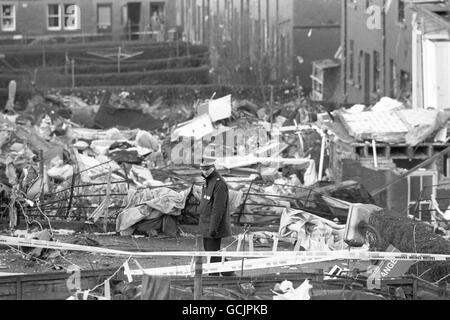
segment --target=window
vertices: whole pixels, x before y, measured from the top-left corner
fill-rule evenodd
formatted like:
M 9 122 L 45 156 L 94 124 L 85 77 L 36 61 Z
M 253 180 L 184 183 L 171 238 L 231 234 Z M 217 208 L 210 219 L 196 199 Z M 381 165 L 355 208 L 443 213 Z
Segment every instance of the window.
M 399 5 L 398 10 L 398 22 L 403 23 L 405 22 L 405 2 L 404 4 L 403 0 L 398 0 Z
M 403 95 L 404 94 L 408 94 L 412 89 L 411 85 L 410 76 L 409 72 L 402 70 L 400 72 L 400 89 Z
M 123 5 L 121 9 L 121 24 L 124 25 L 128 23 L 128 7 L 127 5 Z
M 80 16 L 79 12 L 80 12 L 79 8 L 80 7 L 74 4 L 64 4 L 63 18 L 64 22 L 64 29 L 67 30 L 76 30 L 80 28 L 79 18 Z
M 358 74 L 357 79 L 359 87 L 360 86 L 362 86 L 362 67 L 364 59 L 364 52 L 362 51 L 359 52 L 358 65 Z
M 61 15 L 60 6 L 57 4 L 49 4 L 48 7 L 48 29 L 51 30 L 60 30 L 61 28 Z
M 80 28 L 80 10 L 78 6 L 74 4 L 66 4 L 62 5 L 56 4 L 49 4 L 47 13 L 48 19 L 48 30 L 61 30 L 62 26 L 66 30 L 76 30 Z
M 13 5 L 2 5 L 1 8 L 1 27 L 2 31 L 15 31 L 16 27 L 15 6 Z
M 98 4 L 98 28 L 101 29 L 110 29 L 112 24 L 112 8 L 111 4 Z
M 380 55 L 378 51 L 374 51 L 373 58 L 373 91 L 374 93 L 378 93 L 380 90 Z
M 349 78 L 352 79 L 354 78 L 354 41 L 352 40 L 350 40 L 349 51 Z
M 408 204 L 409 214 L 414 216 L 420 220 L 427 221 L 431 221 L 431 215 L 430 208 L 431 198 L 436 196 L 437 172 L 433 170 L 423 170 L 412 173 L 408 178 Z

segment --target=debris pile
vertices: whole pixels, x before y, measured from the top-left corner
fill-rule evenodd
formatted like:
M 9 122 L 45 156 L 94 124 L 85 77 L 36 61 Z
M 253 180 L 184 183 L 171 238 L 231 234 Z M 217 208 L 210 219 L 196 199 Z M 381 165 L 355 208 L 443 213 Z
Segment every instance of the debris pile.
M 46 222 L 59 220 L 84 222 L 106 233 L 112 230 L 117 235 L 154 237 L 161 234 L 171 237 L 180 235 L 180 224 L 198 224 L 197 207 L 202 196 L 203 183 L 198 166 L 203 159 L 213 160 L 229 186 L 229 209 L 234 226 L 262 227 L 266 230 L 249 232 L 245 240 L 253 250 L 253 241 L 266 245 L 273 240 L 275 252 L 278 240 L 291 244 L 294 251 L 339 251 L 353 246 L 386 250 L 390 243 L 403 252 L 438 253 L 449 254 L 447 212 L 435 199 L 431 223 L 418 224 L 408 218 L 396 221 L 379 219 L 383 210 L 365 187 L 365 181 L 342 181 L 334 167 L 341 159 L 351 159 L 367 165 L 369 145 L 373 150 L 374 168 L 378 167 L 378 147 L 388 145 L 418 146 L 430 140 L 448 143 L 447 132 L 443 132 L 450 117 L 447 113 L 433 110 L 409 110 L 395 100 L 384 98 L 367 112 L 363 106 L 317 114 L 317 122 L 303 101 L 285 104 L 274 109 L 262 108 L 247 100 L 236 101 L 230 96 L 198 102 L 191 108 L 183 106 L 177 111 L 164 109 L 160 100 L 153 103 L 132 100 L 127 92 L 116 96 L 106 92 L 96 105 L 88 104 L 77 97 L 53 95 L 32 97 L 26 112 L 17 112 L 9 101 L 7 111 L 0 116 L 0 153 L 2 206 L 8 214 L 10 230 L 17 228 L 24 217 L 27 227 L 43 217 Z M 275 300 L 310 299 L 310 283 L 306 281 L 296 289 L 284 283 L 273 291 Z M 450 271 L 447 264 L 421 264 L 419 270 L 427 273 L 433 282 L 441 279 Z M 42 227 L 38 233 L 26 233 L 31 239 L 52 240 L 52 231 Z M 46 259 L 45 250 L 35 248 L 28 253 L 37 258 Z

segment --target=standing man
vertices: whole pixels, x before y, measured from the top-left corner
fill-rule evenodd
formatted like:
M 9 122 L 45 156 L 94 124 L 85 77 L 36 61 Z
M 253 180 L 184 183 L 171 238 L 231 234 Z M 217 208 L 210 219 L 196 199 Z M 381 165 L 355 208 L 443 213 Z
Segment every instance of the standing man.
M 202 198 L 199 207 L 199 214 L 200 212 L 199 223 L 200 231 L 203 236 L 204 247 L 205 251 L 220 251 L 221 243 L 222 238 L 231 236 L 230 214 L 228 208 L 228 201 L 229 197 L 227 184 L 222 177 L 216 170 L 214 161 L 203 160 L 200 167 L 205 183 L 202 192 Z M 211 257 L 211 263 L 217 262 L 221 262 L 221 257 Z M 225 272 L 221 275 L 228 276 L 234 275 L 234 272 Z M 214 275 L 218 276 L 218 274 L 209 274 Z

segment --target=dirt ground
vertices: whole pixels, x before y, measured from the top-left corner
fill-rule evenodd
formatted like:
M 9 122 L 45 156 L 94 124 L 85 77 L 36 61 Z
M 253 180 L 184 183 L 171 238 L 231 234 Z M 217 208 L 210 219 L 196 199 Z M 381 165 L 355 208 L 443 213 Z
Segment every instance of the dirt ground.
M 32 273 L 53 272 L 67 270 L 71 265 L 75 265 L 84 270 L 92 270 L 118 268 L 126 261 L 128 257 L 107 256 L 99 254 L 73 251 L 63 252 L 49 252 L 50 256 L 44 260 L 30 260 L 30 257 L 12 247 L 0 246 L 0 274 L 15 273 Z M 97 242 L 99 247 L 127 251 L 147 252 L 170 251 L 195 251 L 195 226 L 182 226 L 183 236 L 172 238 L 160 236 L 145 238 L 138 238 L 129 236 L 107 235 L 101 235 L 90 233 L 80 233 L 73 235 L 54 235 L 55 240 L 60 242 L 73 243 L 87 245 Z M 327 271 L 337 264 L 343 267 L 347 267 L 347 261 L 331 261 L 331 262 L 311 264 L 299 266 L 276 268 L 253 271 L 243 271 L 242 275 L 247 276 L 289 272 L 314 272 L 320 269 Z M 151 268 L 191 264 L 191 257 L 150 257 L 148 258 L 135 258 L 143 268 Z M 222 248 L 226 246 L 228 251 L 236 251 L 237 242 L 234 237 L 223 239 Z M 368 267 L 368 262 L 352 262 L 350 267 L 363 270 Z M 293 250 L 293 245 L 280 242 L 277 250 Z M 255 251 L 271 251 L 271 244 L 262 246 L 255 244 Z M 137 265 L 133 261 L 129 264 L 131 269 L 138 269 Z M 2 231 L 1 235 L 9 235 Z

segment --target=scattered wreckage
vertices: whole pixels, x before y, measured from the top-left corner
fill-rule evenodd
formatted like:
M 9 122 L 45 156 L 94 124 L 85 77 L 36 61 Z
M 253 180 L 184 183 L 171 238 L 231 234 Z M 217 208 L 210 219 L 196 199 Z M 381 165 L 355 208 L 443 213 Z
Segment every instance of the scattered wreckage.
M 0 115 L 1 173 L 2 218 L 7 218 L 9 231 L 24 241 L 20 251 L 31 259 L 51 259 L 75 248 L 58 241 L 63 249 L 52 249 L 58 233 L 52 226 L 56 221 L 82 222 L 92 231 L 127 236 L 186 236 L 180 226 L 198 223 L 196 210 L 201 194 L 198 165 L 203 157 L 213 159 L 230 187 L 229 208 L 234 225 L 241 228 L 235 239 L 237 253 L 248 247 L 250 254 L 269 248 L 277 254 L 280 245 L 293 252 L 336 252 L 353 248 L 381 252 L 394 251 L 450 255 L 448 213 L 438 209 L 437 198 L 424 199 L 425 193 L 408 202 L 420 207 L 423 201 L 434 200 L 431 222 L 414 221 L 414 212 L 403 219 L 387 214 L 362 181 L 336 179 L 336 163 L 345 159 L 358 159 L 367 167 L 368 150 L 372 150 L 372 169 L 380 169 L 379 143 L 418 146 L 435 132 L 442 152 L 448 139 L 443 131 L 449 118 L 438 112 L 408 110 L 395 101 L 383 99 L 368 112 L 357 106 L 349 110 L 319 113 L 317 122 L 313 122 L 305 107 L 284 106 L 268 117 L 267 111 L 248 101 L 233 101 L 230 96 L 199 103 L 190 111 L 184 108 L 185 122 L 155 121 L 162 104 L 133 106 L 125 94 L 114 96 L 106 92 L 98 105 L 88 105 L 76 96 L 34 96 L 24 113 L 13 111 L 13 103 L 9 102 L 8 112 Z M 312 275 L 272 275 L 271 289 L 262 279 L 240 277 L 236 288 L 236 279 L 220 280 L 204 276 L 203 298 L 238 299 L 261 297 L 278 300 L 329 298 L 331 288 L 350 282 L 344 298 L 421 298 L 419 287 L 434 297 L 448 296 L 448 289 L 442 287 L 450 270 L 449 263 L 426 260 L 415 264 L 416 271 L 425 272 L 430 278 L 404 276 L 413 266 L 405 264 L 391 276 L 374 276 L 389 260 L 369 262 L 365 272 L 338 266 L 315 274 L 313 282 L 308 280 Z M 192 298 L 196 294 L 191 282 L 176 274 L 168 278 L 144 269 L 135 261 L 138 269 L 129 271 L 131 262 L 127 260 L 116 272 L 105 272 L 105 280 L 90 290 L 78 288 L 74 292 L 62 291 L 58 298 L 83 299 L 127 299 Z M 222 291 L 206 286 L 218 281 L 229 283 Z M 99 244 L 86 236 L 81 242 L 87 248 Z M 385 127 L 370 126 L 372 120 L 387 122 Z M 239 271 L 242 261 L 236 260 L 229 265 Z M 16 276 L 8 275 L 0 281 L 12 280 Z M 25 225 L 28 232 L 22 233 L 17 229 Z M 193 275 L 191 266 L 186 266 L 187 274 Z M 388 112 L 390 119 L 377 119 Z M 253 262 L 251 258 L 246 270 L 251 270 Z M 280 267 L 290 265 L 277 260 Z M 202 272 L 209 273 L 205 263 Z

